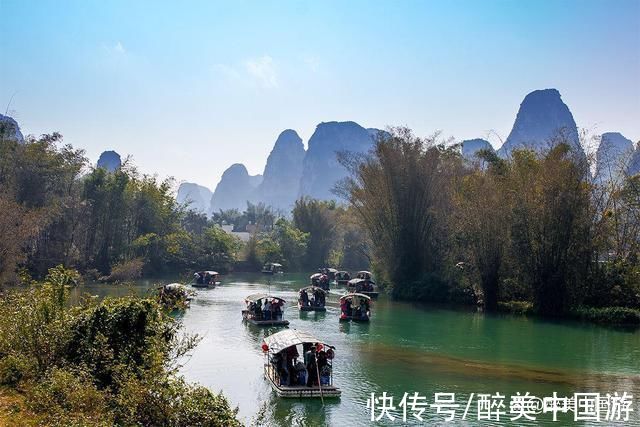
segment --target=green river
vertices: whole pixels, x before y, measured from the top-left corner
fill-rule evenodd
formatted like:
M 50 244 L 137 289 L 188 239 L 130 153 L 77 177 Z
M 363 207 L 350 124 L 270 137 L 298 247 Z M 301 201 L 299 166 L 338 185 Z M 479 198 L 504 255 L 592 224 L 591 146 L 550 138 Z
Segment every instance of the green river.
M 272 278 L 258 274 L 231 274 L 222 278 L 222 285 L 212 289 L 199 290 L 190 307 L 181 316 L 185 332 L 199 334 L 202 339 L 183 369 L 184 376 L 215 391 L 222 391 L 239 410 L 239 415 L 246 424 L 259 421 L 265 425 L 333 425 L 348 426 L 371 425 L 403 425 L 400 401 L 404 394 L 418 392 L 431 405 L 435 393 L 455 393 L 455 425 L 519 425 L 528 424 L 563 425 L 573 424 L 573 413 L 558 414 L 558 421 L 552 422 L 552 413 L 536 414 L 536 421 L 527 421 L 524 417 L 510 422 L 509 399 L 518 392 L 539 397 L 564 396 L 588 392 L 633 394 L 633 411 L 625 425 L 640 425 L 640 332 L 620 330 L 570 322 L 556 322 L 527 317 L 492 315 L 466 310 L 453 310 L 393 301 L 382 295 L 373 305 L 371 323 L 339 323 L 339 298 L 345 287 L 334 287 L 327 296 L 327 313 L 300 313 L 297 308 L 297 290 L 308 282 L 307 275 L 295 274 L 278 275 Z M 284 317 L 292 323 L 289 327 L 311 331 L 317 338 L 337 347 L 334 363 L 334 382 L 343 390 L 341 399 L 328 400 L 287 400 L 276 397 L 262 376 L 263 356 L 260 346 L 264 336 L 277 331 L 244 324 L 241 319 L 244 297 L 252 293 L 268 291 L 288 301 Z M 477 394 L 505 395 L 506 415 L 501 415 L 499 421 L 477 421 Z M 129 292 L 146 293 L 153 284 L 141 281 L 132 287 L 100 284 L 87 284 L 76 291 L 102 295 L 121 295 Z M 373 392 L 378 397 L 384 392 L 394 397 L 393 422 L 385 416 L 378 422 L 373 422 L 366 402 Z M 422 416 L 425 424 L 444 424 L 446 414 L 437 414 L 435 408 L 428 407 Z M 464 421 L 462 417 L 472 392 L 474 396 Z M 417 422 L 408 409 L 407 422 Z

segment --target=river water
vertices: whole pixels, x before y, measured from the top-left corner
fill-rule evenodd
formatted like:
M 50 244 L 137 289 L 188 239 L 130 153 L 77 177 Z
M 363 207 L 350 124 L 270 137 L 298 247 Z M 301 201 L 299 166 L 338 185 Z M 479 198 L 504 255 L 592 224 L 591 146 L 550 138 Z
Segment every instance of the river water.
M 257 274 L 231 274 L 222 278 L 222 285 L 213 289 L 199 290 L 189 309 L 180 315 L 186 332 L 198 334 L 202 339 L 183 369 L 184 376 L 215 391 L 222 391 L 239 410 L 239 415 L 246 424 L 257 423 L 268 425 L 402 425 L 403 412 L 400 402 L 404 394 L 417 392 L 431 404 L 435 393 L 455 393 L 456 424 L 473 425 L 534 424 L 523 417 L 510 422 L 509 403 L 511 395 L 528 393 L 536 397 L 571 396 L 575 393 L 597 392 L 603 394 L 616 392 L 634 394 L 631 418 L 625 425 L 640 425 L 640 332 L 620 330 L 579 323 L 546 321 L 541 319 L 446 309 L 393 301 L 382 295 L 373 305 L 371 323 L 340 323 L 338 299 L 345 287 L 335 287 L 328 296 L 326 313 L 300 313 L 296 307 L 297 290 L 308 282 L 307 275 L 284 274 L 271 278 Z M 244 297 L 252 293 L 268 291 L 288 301 L 285 316 L 291 323 L 289 327 L 309 331 L 321 340 L 335 346 L 334 381 L 342 390 L 342 398 L 330 400 L 288 400 L 275 397 L 262 375 L 263 357 L 261 347 L 263 337 L 279 330 L 245 324 L 240 320 Z M 505 412 L 497 422 L 494 410 L 491 421 L 478 421 L 479 394 L 497 395 L 504 395 Z M 378 398 L 384 392 L 394 397 L 393 423 L 386 415 L 377 423 L 372 423 L 367 401 L 373 392 Z M 130 292 L 143 293 L 153 284 L 141 281 L 132 287 L 89 283 L 78 290 L 100 295 L 122 295 Z M 555 423 L 551 413 L 536 414 L 535 424 L 562 425 L 573 424 L 573 413 L 559 414 Z M 435 407 L 428 407 L 421 417 L 430 424 L 443 423 L 447 414 L 438 414 Z M 417 421 L 408 407 L 407 420 Z M 469 410 L 463 422 L 462 417 L 470 400 Z

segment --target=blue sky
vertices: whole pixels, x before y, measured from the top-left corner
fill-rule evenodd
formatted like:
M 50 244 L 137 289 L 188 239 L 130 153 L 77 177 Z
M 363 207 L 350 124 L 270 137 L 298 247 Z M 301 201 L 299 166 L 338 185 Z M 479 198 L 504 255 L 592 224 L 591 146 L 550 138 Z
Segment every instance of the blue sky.
M 93 162 L 106 148 L 132 155 L 140 170 L 214 187 L 226 166 L 242 161 L 252 174 L 261 173 L 267 156 L 280 130 L 294 128 L 306 143 L 319 121 L 354 120 L 366 127 L 408 126 L 421 136 L 438 130 L 459 140 L 487 136 L 496 147 L 508 135 L 521 100 L 532 90 L 553 87 L 559 89 L 579 125 L 595 133 L 618 131 L 634 141 L 640 140 L 640 0 L 360 1 L 58 1 L 0 0 L 0 103 L 3 112 L 13 96 L 8 112 L 19 121 L 25 133 L 62 132 L 66 141 L 85 149 Z

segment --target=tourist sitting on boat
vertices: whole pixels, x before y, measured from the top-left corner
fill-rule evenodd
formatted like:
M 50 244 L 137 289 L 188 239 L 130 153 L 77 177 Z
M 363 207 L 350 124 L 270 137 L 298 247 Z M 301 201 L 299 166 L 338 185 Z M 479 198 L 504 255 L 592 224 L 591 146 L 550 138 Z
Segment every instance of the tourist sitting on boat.
M 264 305 L 263 310 L 263 319 L 266 320 L 271 320 L 272 309 L 271 302 L 269 299 L 267 299 Z
M 305 307 L 309 306 L 309 298 L 307 292 L 307 288 L 301 288 L 299 292 L 299 306 L 301 307 Z
M 333 268 L 325 267 L 326 268 L 322 268 L 318 269 L 318 272 L 327 276 L 329 281 L 332 281 L 336 279 L 336 275 L 339 271 Z
M 348 283 L 348 282 L 351 278 L 350 274 L 346 271 L 340 271 L 336 273 L 335 278 L 336 282 L 343 285 Z
M 372 279 L 372 274 L 368 271 L 359 271 L 356 276 L 356 278 L 371 281 Z
M 341 297 L 341 312 L 340 321 L 346 321 L 350 320 L 357 321 L 369 321 L 370 315 L 371 299 L 369 296 L 359 293 L 351 293 Z
M 377 298 L 380 292 L 376 291 L 374 282 L 371 279 L 355 278 L 348 281 L 348 287 L 350 291 L 363 294 L 373 298 Z
M 325 305 L 326 297 L 326 291 L 319 287 L 313 286 L 308 286 L 300 290 L 298 304 L 300 311 L 326 311 Z M 308 296 L 311 295 L 311 298 Z
M 273 302 L 272 303 L 273 318 L 276 320 L 282 320 L 283 310 L 282 312 L 282 307 L 284 304 L 283 300 L 278 299 Z
M 283 308 L 285 301 L 281 298 L 265 294 L 253 294 L 244 299 L 248 307 L 242 311 L 243 320 L 256 325 L 263 326 L 285 326 L 289 324 L 288 320 L 283 320 Z
M 216 279 L 218 279 L 219 273 L 215 271 L 201 271 L 194 273 L 193 279 L 192 286 L 197 287 L 207 287 L 214 286 L 221 283 Z
M 332 363 L 335 348 L 323 343 L 310 334 L 302 331 L 288 329 L 269 336 L 264 339 L 262 349 L 265 354 L 264 374 L 278 396 L 283 397 L 335 397 L 340 396 L 340 390 L 333 385 L 332 368 Z M 301 347 L 303 357 L 300 361 L 298 347 Z
M 262 269 L 262 273 L 265 274 L 273 275 L 274 274 L 283 273 L 283 267 L 281 264 L 277 263 L 265 263 Z

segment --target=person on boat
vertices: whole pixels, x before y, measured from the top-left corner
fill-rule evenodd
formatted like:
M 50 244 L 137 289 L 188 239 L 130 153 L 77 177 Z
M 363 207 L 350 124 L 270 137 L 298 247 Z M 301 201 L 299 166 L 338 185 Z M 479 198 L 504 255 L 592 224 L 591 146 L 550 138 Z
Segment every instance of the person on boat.
M 301 304 L 304 308 L 305 307 L 309 305 L 309 299 L 306 290 L 301 290 L 300 293 L 300 298 Z
M 263 318 L 266 320 L 271 320 L 271 315 L 272 305 L 270 300 L 268 299 L 267 299 L 264 305 L 263 310 Z
M 359 306 L 360 316 L 361 318 L 365 318 L 367 316 L 367 312 L 366 303 L 364 299 L 361 299 Z
M 263 301 L 259 300 L 256 302 L 255 309 L 255 316 L 256 320 L 261 320 L 262 318 L 262 302 Z
M 285 350 L 286 368 L 288 376 L 288 385 L 294 385 L 297 381 L 297 376 L 295 367 L 296 361 L 299 356 L 297 349 L 295 345 L 289 347 Z
M 329 385 L 330 369 L 328 362 L 327 354 L 325 350 L 319 350 L 317 358 L 318 370 L 320 374 L 320 382 L 323 386 L 325 385 Z
M 282 310 L 283 303 L 282 300 L 278 300 L 272 304 L 273 309 L 274 317 L 277 320 L 281 320 L 283 311 Z
M 346 315 L 350 317 L 352 316 L 352 303 L 351 299 L 347 299 L 346 302 Z
M 318 368 L 316 362 L 316 346 L 312 345 L 308 352 L 305 355 L 305 363 L 307 371 L 307 386 L 311 387 L 318 384 L 318 379 L 317 370 Z

